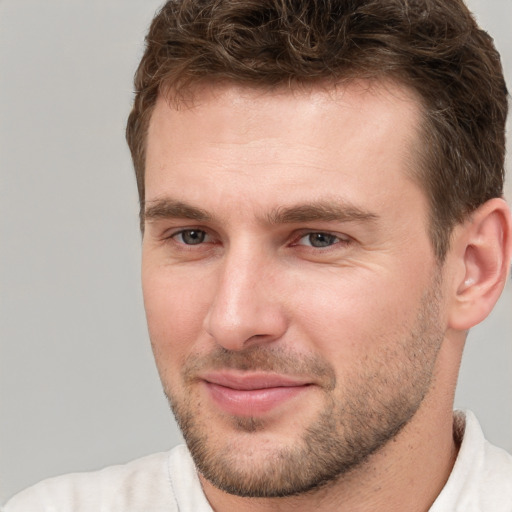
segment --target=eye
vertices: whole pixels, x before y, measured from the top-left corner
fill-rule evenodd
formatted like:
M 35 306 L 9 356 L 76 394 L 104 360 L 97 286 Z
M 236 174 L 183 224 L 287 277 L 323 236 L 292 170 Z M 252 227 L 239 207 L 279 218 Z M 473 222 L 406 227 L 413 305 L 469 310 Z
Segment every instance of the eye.
M 323 248 L 328 247 L 340 242 L 347 242 L 339 238 L 339 237 L 332 234 L 321 232 L 315 232 L 313 233 L 309 233 L 303 236 L 298 240 L 297 245 L 303 245 L 312 247 L 317 248 Z
M 173 238 L 180 243 L 187 245 L 198 245 L 203 243 L 207 240 L 208 236 L 206 232 L 202 230 L 194 229 L 187 229 L 174 234 L 172 237 Z

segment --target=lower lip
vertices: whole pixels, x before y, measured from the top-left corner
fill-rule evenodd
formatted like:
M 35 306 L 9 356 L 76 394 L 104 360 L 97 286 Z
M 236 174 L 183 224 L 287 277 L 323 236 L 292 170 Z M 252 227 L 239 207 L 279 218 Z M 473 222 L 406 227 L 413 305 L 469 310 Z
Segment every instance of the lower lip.
M 241 416 L 251 416 L 266 413 L 300 394 L 310 387 L 307 385 L 269 388 L 249 390 L 240 390 L 226 387 L 212 383 L 206 382 L 206 386 L 214 402 L 222 409 L 229 414 Z

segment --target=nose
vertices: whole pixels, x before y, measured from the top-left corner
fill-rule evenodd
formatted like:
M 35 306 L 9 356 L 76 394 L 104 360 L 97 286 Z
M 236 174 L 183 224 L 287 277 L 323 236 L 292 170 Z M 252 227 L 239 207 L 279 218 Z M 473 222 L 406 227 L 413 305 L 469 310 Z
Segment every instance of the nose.
M 211 304 L 204 321 L 204 327 L 208 334 L 213 337 L 216 343 L 228 350 L 239 351 L 249 347 L 250 345 L 268 343 L 278 340 L 283 335 L 287 328 L 287 321 L 283 306 L 283 301 L 275 285 L 276 280 L 272 265 L 268 260 L 255 254 L 242 254 L 232 251 L 222 262 L 217 271 L 215 293 Z

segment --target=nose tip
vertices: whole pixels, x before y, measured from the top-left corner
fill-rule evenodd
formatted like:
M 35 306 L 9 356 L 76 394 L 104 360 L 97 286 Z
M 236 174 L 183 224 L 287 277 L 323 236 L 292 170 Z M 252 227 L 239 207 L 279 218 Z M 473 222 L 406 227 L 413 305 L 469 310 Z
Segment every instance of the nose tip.
M 247 310 L 242 314 L 238 310 L 236 314 L 226 315 L 219 314 L 219 309 L 217 305 L 208 315 L 205 322 L 205 328 L 207 332 L 217 343 L 228 350 L 237 351 L 245 349 L 250 345 L 261 343 L 269 343 L 279 338 L 284 330 L 284 325 L 276 315 L 272 315 L 271 312 L 264 312 L 256 313 L 250 317 L 247 314 Z
M 204 327 L 207 333 L 220 345 L 228 350 L 238 351 L 246 348 L 250 345 L 262 343 L 269 343 L 280 338 L 287 329 L 287 321 L 279 300 L 267 287 L 267 280 L 253 270 L 249 273 L 233 272 L 227 273 L 218 286 L 212 303 L 205 318 Z

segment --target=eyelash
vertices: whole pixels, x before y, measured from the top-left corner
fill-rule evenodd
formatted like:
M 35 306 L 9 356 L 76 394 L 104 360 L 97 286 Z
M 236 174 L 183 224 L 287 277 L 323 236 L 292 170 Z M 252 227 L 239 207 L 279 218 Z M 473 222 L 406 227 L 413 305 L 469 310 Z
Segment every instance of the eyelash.
M 301 246 L 316 251 L 324 249 L 324 250 L 328 250 L 334 246 L 339 245 L 347 246 L 352 241 L 348 238 L 342 238 L 341 235 L 334 234 L 326 231 L 303 231 L 294 240 L 290 245 L 293 246 Z M 205 238 L 211 237 L 207 231 L 197 228 L 187 228 L 174 233 L 167 238 L 172 240 L 183 248 L 183 249 L 190 250 L 195 246 L 199 246 L 212 242 L 205 241 Z M 308 238 L 310 242 L 312 241 L 311 237 L 316 236 L 314 235 L 326 238 L 328 243 L 323 246 L 316 246 L 312 243 L 308 244 L 301 244 L 301 240 Z M 187 243 L 183 240 L 183 236 L 188 233 L 188 234 L 199 233 L 202 238 L 197 244 L 191 243 Z M 181 237 L 181 241 L 176 240 Z
M 320 249 L 328 250 L 328 249 L 338 245 L 348 245 L 351 241 L 347 238 L 343 238 L 339 235 L 328 232 L 320 231 L 310 231 L 299 234 L 301 235 L 291 244 L 294 246 L 301 246 L 316 250 L 322 250 Z M 320 238 L 322 237 L 327 239 L 328 245 L 323 245 L 317 246 L 313 245 L 312 237 L 319 236 L 317 241 L 321 241 Z M 308 238 L 311 243 L 309 244 L 300 244 L 301 240 L 306 239 Z
M 195 245 L 202 245 L 204 242 L 204 238 L 209 236 L 208 235 L 208 234 L 205 230 L 190 228 L 176 232 L 169 237 L 171 239 L 177 240 L 175 239 L 181 236 L 183 241 L 183 235 L 186 234 L 199 233 L 203 235 L 203 239 L 196 244 L 193 243 L 189 244 L 185 243 L 184 241 L 178 242 L 179 244 L 193 247 Z

